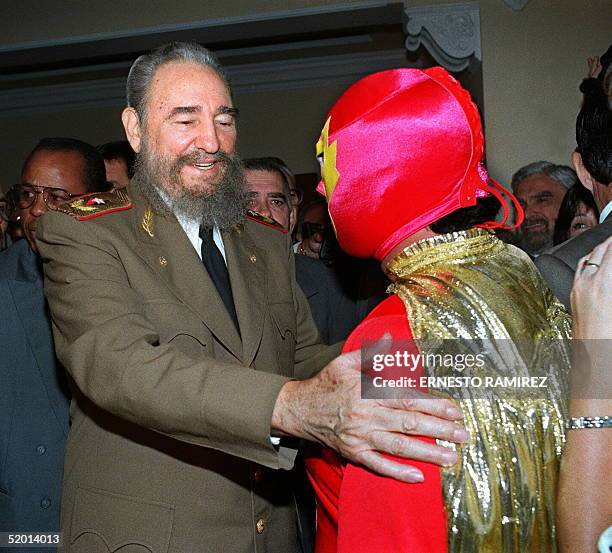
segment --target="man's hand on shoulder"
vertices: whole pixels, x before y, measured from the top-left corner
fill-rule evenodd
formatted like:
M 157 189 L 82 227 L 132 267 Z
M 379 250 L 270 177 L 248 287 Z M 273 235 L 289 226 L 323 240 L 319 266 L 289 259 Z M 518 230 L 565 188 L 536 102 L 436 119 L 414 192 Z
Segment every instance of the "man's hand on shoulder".
M 386 454 L 448 466 L 456 462 L 458 454 L 448 449 L 410 436 L 426 436 L 454 442 L 463 442 L 468 438 L 465 429 L 454 421 L 461 418 L 461 413 L 453 403 L 447 400 L 429 398 L 416 392 L 413 399 L 362 399 L 361 394 L 361 350 L 338 356 L 313 378 L 303 381 L 293 381 L 284 385 L 277 399 L 272 418 L 272 432 L 316 441 L 336 451 L 351 462 L 364 466 L 377 473 L 407 482 L 423 481 L 423 474 L 414 467 L 396 462 L 384 456 Z M 375 348 L 385 348 L 387 340 L 383 338 Z

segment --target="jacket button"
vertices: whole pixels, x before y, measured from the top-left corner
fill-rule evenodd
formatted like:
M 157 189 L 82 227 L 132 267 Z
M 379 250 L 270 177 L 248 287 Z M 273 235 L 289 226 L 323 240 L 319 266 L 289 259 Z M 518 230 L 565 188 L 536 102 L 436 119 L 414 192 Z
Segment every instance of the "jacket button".
M 40 507 L 43 509 L 48 509 L 51 505 L 51 501 L 49 498 L 45 497 L 41 500 L 40 505 Z
M 47 449 L 45 445 L 41 444 L 39 444 L 36 448 L 36 453 L 41 456 L 45 454 Z
M 259 468 L 255 470 L 253 475 L 255 482 L 260 483 L 263 477 L 263 471 Z
M 265 522 L 264 520 L 260 518 L 256 523 L 256 529 L 258 534 L 262 534 L 264 532 L 265 528 Z

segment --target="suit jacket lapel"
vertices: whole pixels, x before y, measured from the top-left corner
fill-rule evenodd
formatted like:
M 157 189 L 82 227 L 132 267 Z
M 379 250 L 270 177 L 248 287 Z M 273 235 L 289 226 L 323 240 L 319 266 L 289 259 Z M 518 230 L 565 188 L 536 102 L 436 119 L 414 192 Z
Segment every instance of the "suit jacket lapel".
M 223 234 L 223 238 L 233 296 L 242 337 L 243 351 L 242 359 L 245 366 L 249 366 L 253 361 L 262 338 L 263 328 L 263 313 L 266 303 L 266 258 L 265 251 L 257 247 L 246 231 L 239 226 Z
M 242 360 L 242 347 L 240 337 L 215 287 L 194 248 L 177 220 L 173 217 L 165 217 L 153 213 L 149 208 L 147 203 L 131 191 L 129 196 L 137 199 L 133 213 L 134 232 L 138 237 L 141 247 L 138 253 L 178 299 L 189 308 L 202 320 L 219 342 L 225 346 L 237 359 Z

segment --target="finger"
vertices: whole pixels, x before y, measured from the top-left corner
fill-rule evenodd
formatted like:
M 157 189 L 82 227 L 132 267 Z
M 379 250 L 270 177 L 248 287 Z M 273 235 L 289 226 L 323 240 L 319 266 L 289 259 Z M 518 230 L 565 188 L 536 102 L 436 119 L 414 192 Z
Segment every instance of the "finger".
M 342 354 L 339 358 L 351 368 L 362 371 L 366 367 L 370 366 L 374 355 L 383 355 L 389 352 L 392 344 L 392 338 L 389 333 L 385 333 L 384 335 L 372 344 L 354 351 Z
M 597 270 L 602 268 L 603 265 L 604 274 L 608 274 L 612 263 L 612 252 L 612 237 L 610 237 L 594 248 L 593 251 L 580 259 L 577 265 L 577 269 L 574 276 L 574 285 L 580 278 L 593 276 Z
M 434 398 L 427 394 L 414 390 L 410 390 L 410 397 L 405 397 L 406 393 L 401 399 L 391 400 L 382 400 L 384 406 L 400 409 L 404 411 L 415 411 L 435 416 L 436 417 L 448 420 L 457 420 L 463 418 L 463 414 L 459 407 L 451 400 L 439 398 Z
M 424 481 L 424 474 L 418 469 L 410 465 L 402 464 L 387 458 L 375 451 L 369 451 L 363 453 L 357 461 L 361 465 L 380 475 L 392 478 L 396 480 L 408 483 L 418 483 Z
M 389 332 L 385 332 L 381 337 L 372 344 L 366 347 L 362 348 L 364 364 L 370 364 L 374 355 L 383 355 L 389 352 L 391 348 L 393 340 L 391 335 Z
M 446 466 L 451 466 L 457 461 L 458 457 L 457 453 L 449 448 L 425 441 L 415 437 L 410 437 L 402 434 L 390 432 L 376 432 L 371 437 L 371 442 L 375 450 L 398 457 L 432 463 L 437 465 Z
M 591 253 L 587 256 L 590 262 L 595 263 L 601 267 L 605 262 L 607 257 L 609 263 L 609 260 L 612 256 L 612 237 L 610 237 L 594 248 Z
M 576 270 L 574 274 L 574 285 L 578 280 L 589 278 L 593 276 L 598 268 L 599 268 L 597 263 L 591 260 L 591 254 L 588 254 L 580 259 L 576 267 Z
M 389 431 L 410 435 L 425 436 L 444 440 L 457 443 L 467 442 L 468 436 L 467 430 L 463 426 L 453 422 L 436 417 L 416 412 L 408 412 L 398 413 L 391 417 L 383 418 L 384 412 L 380 410 L 380 418 L 378 422 L 380 427 Z

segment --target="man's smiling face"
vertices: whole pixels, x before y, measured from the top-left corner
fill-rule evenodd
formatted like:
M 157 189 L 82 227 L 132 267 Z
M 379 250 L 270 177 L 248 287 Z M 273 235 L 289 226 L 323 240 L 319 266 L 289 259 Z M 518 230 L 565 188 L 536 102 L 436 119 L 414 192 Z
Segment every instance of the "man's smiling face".
M 146 119 L 140 122 L 140 142 L 135 149 L 143 155 L 155 156 L 160 173 L 160 183 L 171 196 L 177 197 L 186 193 L 193 196 L 203 196 L 212 194 L 226 171 L 227 157 L 234 153 L 236 138 L 235 111 L 225 82 L 212 68 L 189 62 L 170 62 L 158 68 L 152 79 L 146 100 Z
M 516 190 L 516 195 L 524 209 L 525 215 L 524 221 L 520 228 L 521 245 L 530 255 L 538 254 L 552 246 L 553 231 L 561 203 L 566 192 L 565 188 L 555 180 L 543 174 L 534 174 L 521 181 Z

